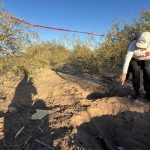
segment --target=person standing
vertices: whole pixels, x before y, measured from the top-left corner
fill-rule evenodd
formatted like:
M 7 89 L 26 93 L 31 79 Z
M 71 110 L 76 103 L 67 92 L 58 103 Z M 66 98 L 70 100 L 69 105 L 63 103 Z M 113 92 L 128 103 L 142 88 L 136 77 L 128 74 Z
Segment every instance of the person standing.
M 143 74 L 143 79 L 145 94 L 145 98 L 149 100 L 150 102 L 150 32 L 146 31 L 138 34 L 138 36 L 131 41 L 126 54 L 125 59 L 123 66 L 123 68 L 122 73 L 120 77 L 121 85 L 124 85 L 124 83 L 126 79 L 129 66 L 130 64 L 132 75 L 132 83 L 135 93 L 134 98 L 139 98 L 140 96 L 140 71 L 142 68 Z

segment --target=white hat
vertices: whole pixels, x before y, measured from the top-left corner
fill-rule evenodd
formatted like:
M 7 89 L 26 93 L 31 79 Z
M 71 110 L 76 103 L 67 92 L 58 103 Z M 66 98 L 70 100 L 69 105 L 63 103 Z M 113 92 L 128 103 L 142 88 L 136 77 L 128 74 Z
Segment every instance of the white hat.
M 139 34 L 138 39 L 136 45 L 138 48 L 146 49 L 150 44 L 150 32 L 146 31 L 147 32 L 143 32 Z

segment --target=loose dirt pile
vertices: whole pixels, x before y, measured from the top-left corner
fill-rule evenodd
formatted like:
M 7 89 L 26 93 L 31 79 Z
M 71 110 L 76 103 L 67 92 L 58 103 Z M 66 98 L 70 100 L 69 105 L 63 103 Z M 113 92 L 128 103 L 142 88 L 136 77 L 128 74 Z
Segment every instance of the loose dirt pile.
M 67 68 L 62 72 L 57 72 L 45 69 L 38 71 L 36 78 L 32 80 L 26 75 L 21 78 L 17 77 L 8 82 L 7 79 L 3 84 L 3 88 L 1 88 L 0 103 L 0 150 L 45 150 L 52 149 L 56 150 L 60 149 L 65 150 L 79 150 L 83 149 L 94 150 L 150 150 L 150 121 L 149 102 L 142 100 L 135 103 L 131 97 L 132 91 L 130 83 L 122 87 L 119 84 L 114 78 L 110 76 L 90 78 L 87 74 L 79 74 L 78 71 L 73 68 Z M 50 113 L 41 119 L 33 120 L 31 118 L 34 113 L 36 113 L 37 109 L 44 110 L 48 110 Z M 8 112 L 8 108 L 15 108 L 17 111 Z

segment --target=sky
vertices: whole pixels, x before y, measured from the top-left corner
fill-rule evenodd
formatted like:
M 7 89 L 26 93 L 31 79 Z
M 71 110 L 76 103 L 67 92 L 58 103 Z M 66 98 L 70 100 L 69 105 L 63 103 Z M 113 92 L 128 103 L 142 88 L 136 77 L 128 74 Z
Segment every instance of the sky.
M 132 24 L 133 17 L 137 18 L 139 17 L 141 10 L 150 10 L 150 0 L 2 0 L 4 5 L 4 9 L 9 12 L 15 17 L 20 18 L 28 22 L 35 24 L 44 25 L 52 27 L 56 27 L 75 30 L 83 31 L 92 32 L 100 34 L 107 34 L 111 27 L 112 22 L 115 18 L 119 18 L 121 21 L 125 20 Z M 36 29 L 43 41 L 44 40 L 50 40 L 54 39 L 58 40 L 65 35 L 71 36 L 75 34 L 60 31 L 56 31 L 45 29 Z M 88 35 L 78 34 L 76 35 L 82 38 L 86 38 Z M 97 37 L 101 40 L 103 37 Z

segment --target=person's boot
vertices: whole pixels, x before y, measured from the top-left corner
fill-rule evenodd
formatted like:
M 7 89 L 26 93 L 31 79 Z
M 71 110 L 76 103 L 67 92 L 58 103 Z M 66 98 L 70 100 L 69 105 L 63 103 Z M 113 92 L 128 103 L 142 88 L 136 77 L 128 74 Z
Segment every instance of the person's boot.
M 150 93 L 146 92 L 145 97 L 146 99 L 150 101 Z
M 135 91 L 135 93 L 133 97 L 135 99 L 139 99 L 140 97 L 140 92 L 139 91 Z

